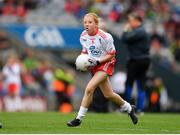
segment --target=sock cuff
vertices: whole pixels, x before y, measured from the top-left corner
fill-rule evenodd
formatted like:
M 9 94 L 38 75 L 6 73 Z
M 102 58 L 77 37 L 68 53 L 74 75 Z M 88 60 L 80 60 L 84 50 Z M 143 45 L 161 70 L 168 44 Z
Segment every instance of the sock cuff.
M 88 108 L 81 106 L 80 105 L 80 110 L 82 110 L 87 111 L 88 109 Z
M 123 111 L 127 111 L 129 114 L 131 110 L 132 109 L 130 103 L 129 103 L 126 101 L 125 100 L 123 105 L 122 105 L 120 110 Z
M 78 114 L 76 118 L 82 120 L 82 119 L 85 115 L 88 109 L 88 108 L 81 106 L 80 107 Z

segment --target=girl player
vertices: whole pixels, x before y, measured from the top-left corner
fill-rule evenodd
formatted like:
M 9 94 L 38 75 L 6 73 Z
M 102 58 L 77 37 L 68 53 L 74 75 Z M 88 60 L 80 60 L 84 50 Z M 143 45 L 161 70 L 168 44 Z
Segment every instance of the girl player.
M 135 114 L 135 106 L 131 105 L 120 97 L 118 94 L 114 93 L 110 85 L 109 78 L 112 74 L 114 69 L 115 61 L 115 55 L 116 51 L 113 43 L 113 39 L 111 35 L 110 34 L 105 32 L 98 28 L 99 24 L 98 23 L 98 16 L 94 13 L 89 13 L 84 16 L 84 17 L 83 21 L 85 30 L 82 33 L 80 37 L 80 41 L 82 45 L 82 53 L 88 54 L 91 58 L 89 61 L 91 61 L 90 71 L 92 72 L 93 76 L 91 80 L 89 82 L 86 87 L 85 92 L 77 117 L 73 120 L 68 122 L 67 125 L 71 127 L 75 127 L 80 125 L 82 121 L 82 120 L 85 115 L 92 100 L 94 90 L 99 86 L 102 92 L 105 97 L 119 105 L 122 111 L 127 111 L 134 124 L 137 124 L 138 120 L 137 116 Z

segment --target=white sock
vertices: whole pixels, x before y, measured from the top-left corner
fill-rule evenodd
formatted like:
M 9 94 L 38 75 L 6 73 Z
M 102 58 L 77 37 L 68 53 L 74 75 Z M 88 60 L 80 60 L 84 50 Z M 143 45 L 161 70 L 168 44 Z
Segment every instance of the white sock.
M 129 114 L 131 112 L 132 108 L 130 104 L 126 101 L 124 101 L 125 103 L 121 106 L 120 110 L 123 111 L 127 111 Z
M 86 108 L 82 106 L 81 105 L 78 113 L 78 114 L 76 118 L 82 120 L 82 119 L 85 115 L 88 109 L 89 108 Z

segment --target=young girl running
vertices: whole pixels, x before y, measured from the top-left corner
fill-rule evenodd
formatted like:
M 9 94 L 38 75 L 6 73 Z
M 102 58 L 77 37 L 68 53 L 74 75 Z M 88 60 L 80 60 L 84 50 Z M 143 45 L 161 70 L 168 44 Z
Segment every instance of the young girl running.
M 137 124 L 138 120 L 137 116 L 135 114 L 135 106 L 131 105 L 120 97 L 118 94 L 114 93 L 110 85 L 109 78 L 112 74 L 114 69 L 115 61 L 116 63 L 115 56 L 116 51 L 115 49 L 112 36 L 108 33 L 105 32 L 98 28 L 98 16 L 94 13 L 89 13 L 84 16 L 84 17 L 83 21 L 85 30 L 82 33 L 80 37 L 80 41 L 83 49 L 82 48 L 82 53 L 88 54 L 91 58 L 90 60 L 91 62 L 90 71 L 92 72 L 93 76 L 92 78 L 87 85 L 85 91 L 77 117 L 73 120 L 68 122 L 67 125 L 71 127 L 79 126 L 81 124 L 83 117 L 84 117 L 93 98 L 93 94 L 94 90 L 99 86 L 104 96 L 108 99 L 119 105 L 122 111 L 127 111 L 134 124 Z

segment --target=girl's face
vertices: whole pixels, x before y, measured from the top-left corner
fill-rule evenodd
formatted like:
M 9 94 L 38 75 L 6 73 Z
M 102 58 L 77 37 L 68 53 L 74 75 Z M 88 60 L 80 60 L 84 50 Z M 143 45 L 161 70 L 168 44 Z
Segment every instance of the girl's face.
M 98 25 L 95 21 L 92 16 L 86 16 L 85 15 L 84 20 L 83 24 L 84 22 L 84 27 L 88 34 L 88 35 L 92 35 L 95 34 L 98 27 Z

